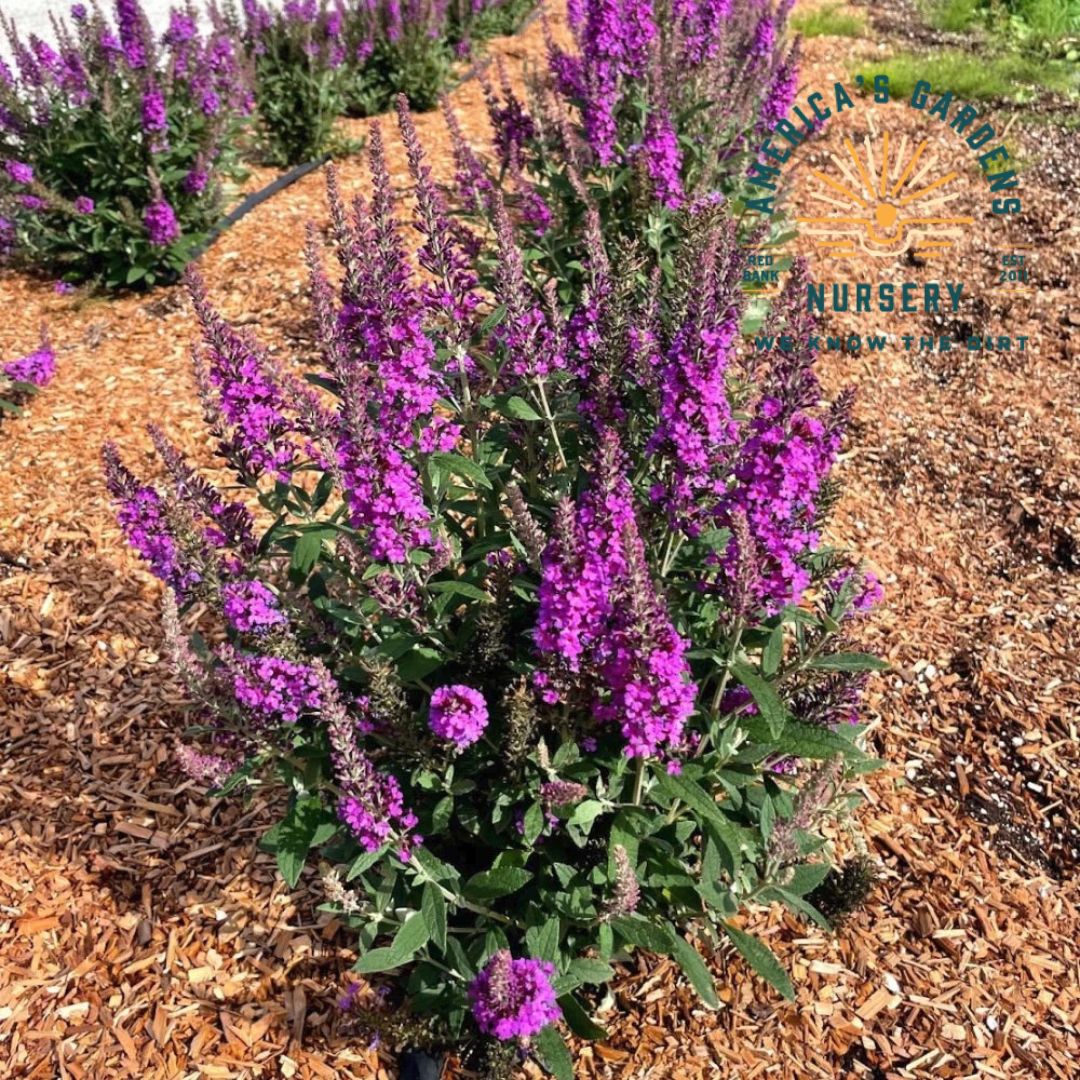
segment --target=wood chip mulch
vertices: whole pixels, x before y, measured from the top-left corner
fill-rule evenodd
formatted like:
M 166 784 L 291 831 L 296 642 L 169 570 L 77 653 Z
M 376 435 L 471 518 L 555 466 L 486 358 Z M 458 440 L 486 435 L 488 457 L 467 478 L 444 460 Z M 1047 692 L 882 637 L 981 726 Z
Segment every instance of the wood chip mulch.
M 965 317 L 1035 338 L 1028 354 L 825 354 L 821 364 L 830 388 L 854 381 L 860 394 L 834 535 L 870 559 L 886 582 L 886 602 L 865 624 L 866 643 L 896 665 L 873 689 L 873 742 L 890 767 L 868 780 L 860 819 L 882 879 L 868 906 L 835 935 L 808 928 L 778 909 L 750 920 L 793 972 L 799 1001 L 784 1005 L 730 955 L 712 958 L 724 1007 L 707 1012 L 670 962 L 640 956 L 617 984 L 605 1042 L 578 1048 L 580 1078 L 1030 1077 L 1067 1079 L 1080 1073 L 1077 853 L 1080 579 L 1077 575 L 1080 420 L 1077 190 L 1052 167 L 1053 135 L 1033 127 L 1023 229 L 1039 251 L 1034 295 L 996 293 L 984 259 L 994 221 L 978 220 L 959 259 L 975 295 Z M 334 1005 L 353 953 L 303 889 L 290 895 L 255 844 L 272 819 L 258 802 L 209 804 L 171 762 L 172 734 L 184 725 L 181 694 L 162 660 L 158 586 L 120 541 L 100 478 L 99 445 L 112 437 L 131 461 L 152 472 L 145 422 L 158 420 L 198 461 L 210 459 L 187 360 L 195 326 L 179 289 L 117 299 L 58 297 L 48 284 L 4 275 L 0 355 L 29 350 L 44 320 L 60 348 L 60 375 L 19 420 L 3 423 L 0 534 L 0 1076 L 80 1080 L 281 1077 L 390 1079 L 393 1057 L 348 1033 Z M 211 295 L 283 353 L 304 342 L 303 223 L 325 221 L 322 180 L 314 174 L 263 205 L 222 238 L 203 260 Z M 820 39 L 807 43 L 806 86 L 848 76 L 851 55 L 877 56 L 871 43 Z M 515 71 L 543 59 L 542 28 L 534 24 L 521 38 L 495 43 Z M 438 115 L 418 122 L 439 175 L 450 174 L 448 140 Z M 454 94 L 468 133 L 486 139 L 479 88 L 474 81 Z M 361 159 L 340 162 L 344 188 L 365 183 Z

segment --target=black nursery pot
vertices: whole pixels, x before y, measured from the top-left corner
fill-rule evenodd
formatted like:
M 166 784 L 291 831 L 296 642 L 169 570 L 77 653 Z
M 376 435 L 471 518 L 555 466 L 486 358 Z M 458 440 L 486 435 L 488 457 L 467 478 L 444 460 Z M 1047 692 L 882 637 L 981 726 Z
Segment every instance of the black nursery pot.
M 423 1050 L 407 1050 L 399 1054 L 400 1080 L 441 1080 L 445 1063 L 445 1056 L 441 1054 L 435 1056 Z

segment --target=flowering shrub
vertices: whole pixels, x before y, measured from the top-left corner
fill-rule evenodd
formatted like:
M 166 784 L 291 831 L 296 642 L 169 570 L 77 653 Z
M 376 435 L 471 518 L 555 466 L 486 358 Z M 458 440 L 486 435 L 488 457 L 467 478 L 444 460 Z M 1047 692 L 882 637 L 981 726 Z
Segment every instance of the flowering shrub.
M 334 121 L 338 115 L 370 116 L 387 110 L 398 94 L 404 94 L 414 109 L 432 109 L 450 79 L 455 47 L 459 56 L 468 53 L 468 42 L 511 30 L 522 17 L 525 0 L 490 3 L 479 0 L 450 8 L 445 0 L 381 0 L 377 3 L 348 3 L 344 0 L 288 0 L 280 10 L 253 0 L 243 0 L 241 21 L 231 9 L 212 8 L 214 24 L 242 41 L 255 73 L 255 87 L 267 155 L 273 162 L 294 164 L 317 157 L 331 146 Z
M 427 110 L 433 107 L 449 81 L 452 69 L 451 30 L 448 23 L 446 0 L 381 0 L 378 4 L 357 4 L 350 21 L 350 45 L 359 62 L 346 90 L 347 110 L 353 116 L 368 116 L 383 112 L 391 107 L 397 94 L 404 94 L 414 109 Z
M 116 0 L 114 25 L 97 10 L 74 4 L 70 22 L 57 22 L 57 48 L 34 36 L 22 41 L 10 19 L 3 22 L 15 70 L 0 60 L 0 156 L 3 160 L 0 206 L 3 247 L 21 260 L 71 281 L 99 279 L 109 286 L 149 286 L 178 274 L 205 232 L 219 217 L 222 199 L 221 180 L 236 168 L 231 146 L 246 103 L 244 83 L 230 40 L 220 35 L 200 36 L 192 11 L 175 10 L 163 38 L 155 40 L 137 0 Z
M 581 254 L 582 224 L 590 207 L 599 212 L 605 236 L 615 232 L 643 240 L 665 257 L 678 242 L 677 210 L 700 199 L 737 201 L 753 151 L 789 110 L 798 87 L 798 43 L 787 45 L 783 35 L 791 0 L 571 0 L 567 12 L 576 47 L 569 53 L 549 42 L 548 72 L 532 81 L 528 109 L 504 79 L 501 92 L 487 88 L 496 159 L 490 167 L 458 138 L 455 147 L 459 172 L 469 193 L 470 210 L 489 202 L 491 189 L 498 185 L 533 234 L 530 245 L 542 249 L 563 280 L 572 278 Z
M 535 7 L 533 0 L 451 0 L 448 10 L 450 25 L 450 39 L 455 45 L 459 54 L 467 53 L 473 43 L 483 42 L 493 37 L 510 35 L 518 31 Z
M 727 942 L 787 997 L 793 987 L 771 951 L 732 921 L 745 904 L 779 902 L 820 923 L 807 897 L 831 868 L 821 822 L 853 805 L 845 781 L 870 765 L 859 747 L 859 696 L 876 659 L 851 649 L 852 629 L 877 592 L 871 576 L 820 542 L 851 398 L 824 405 L 809 349 L 748 356 L 738 329 L 744 306 L 735 223 L 714 205 L 686 212 L 670 276 L 637 258 L 612 261 L 595 210 L 586 224 L 587 288 L 535 286 L 499 197 L 492 198 L 493 259 L 447 217 L 404 107 L 399 115 L 415 188 L 419 252 L 406 254 L 377 125 L 370 132 L 373 196 L 345 205 L 330 174 L 331 237 L 341 285 L 332 285 L 313 234 L 307 250 L 320 361 L 310 370 L 278 366 L 252 337 L 229 326 L 191 278 L 202 335 L 197 367 L 208 424 L 246 498 L 234 499 L 197 473 L 159 430 L 152 433 L 165 470 L 160 487 L 134 476 L 108 446 L 105 472 L 124 534 L 168 587 L 166 630 L 174 663 L 192 693 L 199 748 L 183 748 L 180 765 L 220 795 L 278 782 L 286 800 L 284 817 L 263 840 L 291 886 L 317 852 L 328 906 L 358 936 L 358 975 L 401 992 L 380 1004 L 354 983 L 342 1003 L 368 1024 L 394 1031 L 405 1009 L 410 1038 L 440 1043 L 478 1034 L 490 1040 L 492 1069 L 515 1047 L 534 1053 L 560 1078 L 573 1075 L 559 1020 L 586 1039 L 604 1034 L 588 1015 L 616 962 L 635 947 L 673 956 L 707 1005 L 718 1005 L 705 954 Z M 772 331 L 806 341 L 805 276 L 799 266 L 769 317 Z M 188 609 L 208 614 L 186 631 Z
M 29 354 L 0 366 L 0 413 L 19 413 L 21 404 L 51 382 L 56 371 L 56 357 L 46 331 L 42 328 L 40 346 Z
M 265 5 L 255 0 L 243 0 L 241 17 L 232 7 L 223 10 L 213 4 L 210 15 L 218 32 L 241 42 L 253 77 L 253 86 L 260 127 L 262 157 L 271 163 L 290 165 L 313 159 L 326 150 L 330 142 L 334 123 L 343 110 L 348 51 L 345 39 L 343 5 L 330 6 L 326 0 L 289 0 L 281 7 Z

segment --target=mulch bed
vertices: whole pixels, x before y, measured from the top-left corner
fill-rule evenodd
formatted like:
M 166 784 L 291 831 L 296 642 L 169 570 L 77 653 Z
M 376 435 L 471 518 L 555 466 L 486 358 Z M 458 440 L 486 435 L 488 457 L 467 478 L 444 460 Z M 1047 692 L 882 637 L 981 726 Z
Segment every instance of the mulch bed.
M 890 766 L 867 780 L 861 822 L 882 877 L 869 905 L 832 936 L 773 909 L 750 920 L 793 972 L 799 1001 L 785 1005 L 730 955 L 713 957 L 723 1008 L 705 1011 L 669 962 L 639 955 L 617 984 L 605 1042 L 579 1048 L 579 1076 L 609 1078 L 1074 1077 L 1080 1063 L 1077 857 L 1080 579 L 1077 575 L 1080 422 L 1077 192 L 1053 165 L 1053 127 L 1024 132 L 1035 164 L 1025 178 L 1024 238 L 1039 245 L 1035 294 L 997 293 L 983 252 L 998 246 L 993 220 L 978 220 L 957 258 L 974 299 L 964 318 L 1034 336 L 1028 354 L 826 354 L 821 365 L 831 388 L 854 381 L 860 392 L 834 535 L 870 559 L 886 581 L 886 604 L 865 623 L 865 642 L 895 665 L 874 687 L 872 742 Z M 172 733 L 184 726 L 183 698 L 162 659 L 158 585 L 122 544 L 99 476 L 100 443 L 114 437 L 129 460 L 152 470 L 144 423 L 157 420 L 198 460 L 210 460 L 187 358 L 195 326 L 179 289 L 113 299 L 56 296 L 47 283 L 1 277 L 0 355 L 26 352 L 44 320 L 60 348 L 60 375 L 21 418 L 0 428 L 5 464 L 0 506 L 0 1056 L 0 1076 L 44 1078 L 325 1077 L 390 1080 L 393 1058 L 348 1031 L 334 1004 L 352 959 L 349 942 L 301 890 L 291 895 L 255 842 L 272 820 L 259 804 L 209 803 L 172 765 Z M 313 174 L 259 208 L 214 245 L 202 264 L 214 299 L 282 352 L 304 344 L 303 224 L 325 221 L 322 179 Z M 847 76 L 852 49 L 878 56 L 870 44 L 821 39 L 807 43 L 807 87 Z M 515 68 L 542 62 L 543 34 L 539 26 L 494 46 Z M 481 95 L 475 81 L 454 94 L 468 134 L 486 140 Z M 438 115 L 417 122 L 438 174 L 449 175 L 448 140 Z M 365 184 L 362 159 L 339 163 L 344 189 Z M 902 280 L 924 280 L 929 270 L 906 267 Z

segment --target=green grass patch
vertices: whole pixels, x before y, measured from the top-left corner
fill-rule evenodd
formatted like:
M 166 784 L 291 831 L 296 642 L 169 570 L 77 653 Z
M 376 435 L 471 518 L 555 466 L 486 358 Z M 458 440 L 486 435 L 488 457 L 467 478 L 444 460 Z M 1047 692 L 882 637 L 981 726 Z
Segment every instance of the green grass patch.
M 1007 7 L 1008 13 L 1022 21 L 1021 31 L 1026 27 L 1037 37 L 1053 40 L 1080 31 L 1080 3 L 1075 0 L 1008 0 Z
M 917 82 L 924 80 L 932 85 L 932 97 L 951 90 L 958 99 L 973 100 L 999 99 L 1028 100 L 1041 89 L 1065 94 L 1075 92 L 1080 81 L 1077 65 L 1067 61 L 1051 61 L 1018 53 L 1007 53 L 996 58 L 949 50 L 929 56 L 900 54 L 857 70 L 864 77 L 866 86 L 870 86 L 875 75 L 888 74 L 893 99 L 909 98 Z
M 843 10 L 843 5 L 835 4 L 828 7 L 796 14 L 792 19 L 792 27 L 805 38 L 825 36 L 848 37 L 857 37 L 861 35 L 865 27 L 864 19 L 860 14 Z
M 985 12 L 978 0 L 933 0 L 926 15 L 930 25 L 937 29 L 952 32 L 960 32 L 982 24 Z

